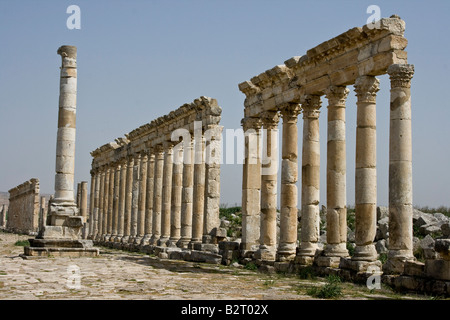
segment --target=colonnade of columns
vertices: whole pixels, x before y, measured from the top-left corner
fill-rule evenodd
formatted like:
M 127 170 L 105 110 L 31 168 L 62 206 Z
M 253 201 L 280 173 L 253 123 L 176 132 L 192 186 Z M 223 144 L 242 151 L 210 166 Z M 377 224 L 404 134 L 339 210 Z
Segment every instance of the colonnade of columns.
M 104 145 L 92 153 L 94 158 L 91 173 L 91 206 L 89 232 L 89 237 L 99 242 L 111 242 L 125 244 L 188 248 L 198 243 L 215 243 L 220 223 L 219 216 L 220 186 L 220 144 L 222 126 L 218 125 L 221 109 L 216 104 L 215 99 L 205 100 L 210 107 L 203 108 L 211 122 L 204 127 L 199 120 L 200 130 L 193 123 L 184 130 L 181 143 L 177 134 L 174 140 L 173 135 L 179 127 L 175 124 L 170 126 L 167 116 L 161 124 L 155 122 L 134 131 L 124 139 Z M 186 123 L 190 119 L 196 119 L 203 114 L 198 102 L 192 106 L 183 106 L 184 118 L 175 113 L 168 114 L 181 123 Z
M 296 258 L 302 263 L 311 263 L 318 248 L 319 234 L 320 149 L 319 130 L 319 116 L 321 105 L 321 95 L 301 95 L 299 103 L 288 103 L 269 111 L 264 111 L 258 116 L 245 117 L 242 122 L 246 135 L 246 155 L 243 171 L 243 233 L 241 249 L 246 250 L 255 250 L 256 257 L 267 260 L 287 261 Z M 403 64 L 393 64 L 387 70 L 391 83 L 389 167 L 389 244 L 388 265 L 395 270 L 405 261 L 412 259 L 412 195 L 410 83 L 414 70 L 413 65 Z M 357 98 L 356 160 L 355 165 L 355 207 L 356 211 L 355 252 L 351 259 L 355 261 L 374 261 L 378 258 L 375 247 L 377 191 L 376 176 L 376 95 L 379 88 L 379 79 L 370 75 L 357 77 L 354 87 Z M 344 86 L 331 85 L 323 91 L 328 101 L 327 142 L 327 197 L 327 242 L 323 254 L 329 257 L 348 257 L 347 249 L 346 140 L 345 120 L 346 100 L 350 90 Z M 265 173 L 260 157 L 260 144 L 261 129 L 266 129 L 266 136 L 270 137 L 277 128 L 279 114 L 282 119 L 282 147 L 280 213 L 280 243 L 275 243 L 277 195 L 277 172 Z M 298 179 L 297 120 L 301 112 L 303 120 L 303 137 L 301 163 L 301 234 L 297 240 L 297 184 Z M 268 143 L 264 154 L 270 162 L 276 163 L 277 152 L 273 143 Z

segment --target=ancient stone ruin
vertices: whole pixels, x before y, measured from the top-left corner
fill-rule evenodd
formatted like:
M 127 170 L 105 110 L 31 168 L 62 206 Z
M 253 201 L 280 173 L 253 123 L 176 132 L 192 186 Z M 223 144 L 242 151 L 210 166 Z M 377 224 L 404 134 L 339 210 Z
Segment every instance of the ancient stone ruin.
M 76 112 L 77 78 L 77 67 L 76 63 L 77 49 L 73 46 L 61 46 L 57 52 L 62 57 L 62 63 L 60 77 L 60 90 L 57 139 L 55 175 L 55 191 L 54 196 L 49 202 L 49 208 L 46 222 L 35 239 L 30 239 L 30 246 L 24 248 L 24 257 L 43 256 L 53 255 L 58 256 L 95 256 L 99 253 L 98 249 L 92 247 L 92 241 L 81 240 L 81 229 L 83 225 L 83 217 L 78 215 L 78 208 L 74 198 L 74 180 Z
M 180 248 L 203 249 L 208 248 L 215 250 L 218 240 L 224 237 L 219 228 L 220 180 L 220 151 L 222 126 L 219 125 L 221 110 L 215 99 L 201 97 L 190 104 L 185 104 L 174 111 L 134 130 L 113 142 L 103 145 L 91 153 L 93 157 L 91 176 L 90 221 L 89 237 L 98 243 L 110 245 L 118 248 L 137 249 L 141 247 Z
M 9 190 L 9 209 L 7 222 L 5 226 L 4 223 L 0 223 L 0 226 L 4 226 L 8 231 L 32 235 L 36 235 L 39 230 L 40 204 L 40 194 L 39 179 L 33 178 Z M 2 215 L 0 221 L 4 221 L 6 217 L 6 210 L 3 206 Z

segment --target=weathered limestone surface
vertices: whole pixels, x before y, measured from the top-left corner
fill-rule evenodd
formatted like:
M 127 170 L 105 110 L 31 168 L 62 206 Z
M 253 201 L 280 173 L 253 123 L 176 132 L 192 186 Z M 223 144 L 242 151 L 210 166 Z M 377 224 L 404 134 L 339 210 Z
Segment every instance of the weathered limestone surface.
M 6 226 L 6 229 L 15 232 L 29 234 L 36 234 L 39 230 L 40 197 L 39 192 L 40 192 L 39 179 L 33 178 L 9 190 L 9 203 L 8 218 Z M 6 217 L 6 211 L 4 206 L 3 209 L 3 217 Z

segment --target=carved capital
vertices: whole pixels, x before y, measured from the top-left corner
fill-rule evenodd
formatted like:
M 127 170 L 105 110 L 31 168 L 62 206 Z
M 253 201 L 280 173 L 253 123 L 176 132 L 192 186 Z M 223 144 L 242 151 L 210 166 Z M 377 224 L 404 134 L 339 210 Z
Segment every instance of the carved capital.
M 262 124 L 262 120 L 260 118 L 252 117 L 246 117 L 241 120 L 241 124 L 245 132 L 246 131 L 249 129 L 252 129 L 257 130 L 261 129 Z
M 328 100 L 328 106 L 331 107 L 345 107 L 346 100 L 350 91 L 347 87 L 343 86 L 333 86 L 335 85 L 331 86 L 325 91 L 326 97 Z
M 276 111 L 266 111 L 262 113 L 261 114 L 260 119 L 261 117 L 262 124 L 265 129 L 270 129 L 272 130 L 277 128 L 280 116 L 278 112 Z
M 378 79 L 373 76 L 361 76 L 356 79 L 354 86 L 354 90 L 358 99 L 358 102 L 363 102 L 376 103 L 376 93 L 380 90 L 379 86 L 380 82 Z
M 298 119 L 298 115 L 299 115 L 302 109 L 299 104 L 293 103 L 291 103 L 279 108 L 281 115 L 283 119 L 283 123 L 288 122 L 292 123 L 296 123 Z
M 314 119 L 318 119 L 320 114 L 321 103 L 321 99 L 319 95 L 314 95 L 308 94 L 301 97 L 301 103 L 303 111 L 303 119 L 308 118 Z
M 387 70 L 388 75 L 389 73 L 391 84 L 391 88 L 403 87 L 404 88 L 410 88 L 411 82 L 411 80 L 414 74 L 414 65 L 408 64 L 394 64 L 390 66 L 389 66 Z

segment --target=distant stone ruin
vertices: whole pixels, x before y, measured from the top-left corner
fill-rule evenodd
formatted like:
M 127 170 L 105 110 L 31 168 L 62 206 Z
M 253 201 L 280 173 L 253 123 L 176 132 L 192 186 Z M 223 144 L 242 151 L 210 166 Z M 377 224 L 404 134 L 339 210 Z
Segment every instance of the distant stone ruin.
M 40 194 L 39 179 L 33 178 L 9 190 L 9 202 L 8 219 L 6 225 L 6 229 L 12 232 L 27 234 L 32 235 L 36 235 L 39 230 Z M 6 209 L 4 205 L 2 212 L 2 220 L 6 218 Z

